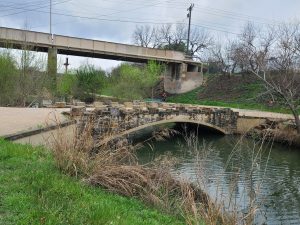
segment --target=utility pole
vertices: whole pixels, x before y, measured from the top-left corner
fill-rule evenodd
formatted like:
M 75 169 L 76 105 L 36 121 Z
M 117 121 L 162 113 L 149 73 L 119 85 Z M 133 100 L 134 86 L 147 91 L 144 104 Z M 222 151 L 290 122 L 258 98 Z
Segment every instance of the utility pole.
M 187 49 L 186 54 L 189 54 L 189 49 L 190 37 L 190 33 L 191 19 L 192 11 L 194 7 L 194 6 L 193 2 L 187 10 L 188 11 L 187 18 L 189 18 L 188 33 L 187 45 Z
M 50 0 L 50 16 L 49 21 L 50 19 L 49 23 L 50 21 L 50 29 L 51 41 L 53 45 L 53 40 L 52 25 L 52 0 Z
M 65 69 L 65 74 L 69 73 L 68 72 L 68 66 L 70 65 L 69 62 L 68 57 L 66 57 L 66 62 L 64 63 Z

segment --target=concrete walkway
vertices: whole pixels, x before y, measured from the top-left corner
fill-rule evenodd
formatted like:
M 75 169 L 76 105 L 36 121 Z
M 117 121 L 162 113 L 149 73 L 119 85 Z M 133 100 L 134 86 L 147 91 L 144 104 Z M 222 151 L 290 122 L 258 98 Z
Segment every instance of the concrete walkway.
M 20 108 L 0 107 L 0 136 L 12 135 L 16 133 L 24 132 L 37 129 L 55 125 L 61 123 L 68 121 L 68 118 L 63 115 L 62 116 L 62 112 L 67 112 L 71 109 L 62 109 L 40 108 Z
M 271 112 L 261 111 L 257 110 L 241 109 L 235 108 L 231 108 L 234 112 L 239 112 L 239 116 L 252 117 L 264 118 L 277 119 L 294 119 L 293 115 L 291 114 L 287 114 Z M 196 105 L 206 108 L 229 108 L 229 107 L 214 106 L 200 105 Z
M 291 114 L 287 114 L 279 113 L 269 112 L 254 110 L 238 109 L 232 108 L 233 111 L 238 112 L 239 112 L 239 116 L 252 117 L 266 118 L 275 119 L 294 119 L 293 115 Z

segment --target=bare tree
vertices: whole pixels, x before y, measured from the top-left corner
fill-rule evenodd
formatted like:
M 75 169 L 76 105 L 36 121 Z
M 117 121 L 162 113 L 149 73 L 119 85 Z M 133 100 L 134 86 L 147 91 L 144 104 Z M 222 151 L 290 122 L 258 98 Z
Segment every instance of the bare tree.
M 271 27 L 267 27 L 269 28 L 263 30 L 259 29 L 252 24 L 248 23 L 243 30 L 243 31 L 238 40 L 235 44 L 234 48 L 232 52 L 232 58 L 243 73 L 254 71 L 258 73 L 258 72 L 262 72 L 265 78 L 265 73 L 268 62 L 274 41 L 275 40 L 274 29 Z
M 244 72 L 248 71 L 248 56 L 247 51 L 245 51 L 244 47 L 239 43 L 234 43 L 232 44 L 231 53 L 231 58 L 233 61 L 236 67 L 237 67 L 241 70 L 240 71 Z M 242 74 L 244 74 L 243 72 Z
M 170 24 L 165 24 L 167 25 L 163 25 L 157 28 L 157 38 L 159 43 L 160 43 L 159 47 L 161 48 L 165 45 L 167 44 L 169 45 L 171 44 L 173 40 L 172 33 L 172 25 Z
M 189 54 L 194 57 L 201 58 L 201 53 L 205 50 L 213 46 L 214 42 L 213 38 L 212 37 L 209 33 L 202 29 L 203 30 L 201 30 L 197 28 L 193 28 L 190 37 L 190 50 Z
M 264 29 L 258 29 L 251 24 L 247 24 L 237 41 L 232 41 L 226 44 L 218 44 L 213 47 L 211 51 L 211 57 L 223 73 L 228 75 L 235 70 L 236 66 L 241 70 L 242 74 L 250 72 L 262 81 L 266 89 L 266 93 L 270 94 L 280 105 L 285 106 L 290 109 L 295 119 L 295 123 L 297 128 L 297 131 L 300 135 L 300 121 L 299 117 L 300 101 L 300 24 L 288 24 L 282 25 L 276 28 L 272 27 L 268 27 Z
M 156 36 L 157 35 L 157 31 L 155 28 L 151 28 L 149 25 L 145 25 L 143 26 L 137 26 L 133 34 L 133 39 L 134 43 L 140 46 L 145 47 L 149 47 L 154 48 L 158 46 L 158 40 Z
M 177 24 L 175 27 L 170 24 L 166 24 L 159 27 L 150 27 L 149 25 L 141 26 L 137 26 L 133 34 L 133 42 L 140 46 L 146 47 L 166 49 L 179 51 L 186 52 L 187 32 L 187 27 L 183 24 Z M 191 48 L 188 54 L 195 58 L 199 58 L 204 49 L 208 49 L 211 45 L 212 47 L 213 40 L 210 34 L 198 28 L 194 28 L 191 32 L 190 43 Z
M 300 123 L 298 110 L 300 109 L 300 52 L 298 46 L 298 39 L 300 35 L 299 24 L 285 24 L 276 29 L 277 37 L 273 54 L 269 54 L 271 50 L 259 51 L 255 51 L 255 64 L 259 67 L 255 69 L 251 67 L 251 72 L 263 81 L 267 90 L 274 94 L 279 99 L 280 103 L 288 107 L 291 111 L 295 119 L 295 123 L 297 128 L 297 131 L 300 135 Z M 265 44 L 264 49 L 270 48 L 273 35 L 269 34 L 263 38 Z
M 240 36 L 240 44 L 239 42 L 240 51 L 243 51 L 241 55 L 244 57 L 240 60 L 242 61 L 245 60 L 244 64 L 248 66 L 248 67 L 244 69 L 251 70 L 252 70 L 256 71 L 258 67 L 256 63 L 255 56 L 256 50 L 257 52 L 256 46 L 257 34 L 258 32 L 254 25 L 250 23 L 248 23 L 245 27 L 241 35 Z
M 218 68 L 221 72 L 223 75 L 227 75 L 229 78 L 231 74 L 235 70 L 236 64 L 237 63 L 233 60 L 232 59 L 232 54 L 234 43 L 229 41 L 225 44 L 224 43 L 222 44 L 220 43 L 216 44 L 211 48 L 210 49 L 210 61 L 216 64 Z
M 24 107 L 31 103 L 39 101 L 43 94 L 43 89 L 47 89 L 47 92 L 50 92 L 50 88 L 48 84 L 52 84 L 49 82 L 49 78 L 46 74 L 45 69 L 45 61 L 43 57 L 36 52 L 34 52 L 34 48 L 27 41 L 27 32 L 25 31 L 22 34 L 23 42 L 21 51 L 16 55 L 19 59 L 17 60 L 18 64 L 18 68 L 19 74 L 18 79 L 16 83 L 18 87 L 18 98 L 15 103 Z M 24 31 L 28 29 L 28 26 L 25 22 Z

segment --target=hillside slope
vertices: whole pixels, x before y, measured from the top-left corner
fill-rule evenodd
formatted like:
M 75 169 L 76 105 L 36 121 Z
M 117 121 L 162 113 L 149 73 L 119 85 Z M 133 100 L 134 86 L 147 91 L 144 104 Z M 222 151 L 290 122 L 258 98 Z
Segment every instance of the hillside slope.
M 205 85 L 190 92 L 183 94 L 175 95 L 168 97 L 167 102 L 181 103 L 192 104 L 207 105 L 229 107 L 235 108 L 254 109 L 265 111 L 284 112 L 284 113 L 289 112 L 289 109 L 283 108 L 278 104 L 274 103 L 270 95 L 264 94 L 265 92 L 263 83 L 256 78 L 250 75 L 240 76 L 242 75 L 234 75 L 230 77 L 219 75 L 206 75 L 206 80 Z

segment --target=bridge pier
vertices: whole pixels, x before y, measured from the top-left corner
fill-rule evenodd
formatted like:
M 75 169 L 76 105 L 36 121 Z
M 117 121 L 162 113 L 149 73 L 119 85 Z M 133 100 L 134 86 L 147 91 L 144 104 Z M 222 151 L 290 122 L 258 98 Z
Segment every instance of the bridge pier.
M 166 92 L 173 94 L 178 94 L 187 92 L 192 90 L 202 85 L 203 83 L 203 72 L 202 65 L 198 64 L 176 63 L 168 63 L 167 66 L 164 77 L 164 88 Z
M 49 47 L 48 50 L 48 65 L 47 69 L 48 77 L 48 87 L 49 87 L 51 91 L 55 92 L 56 91 L 57 81 L 57 48 L 53 47 Z

